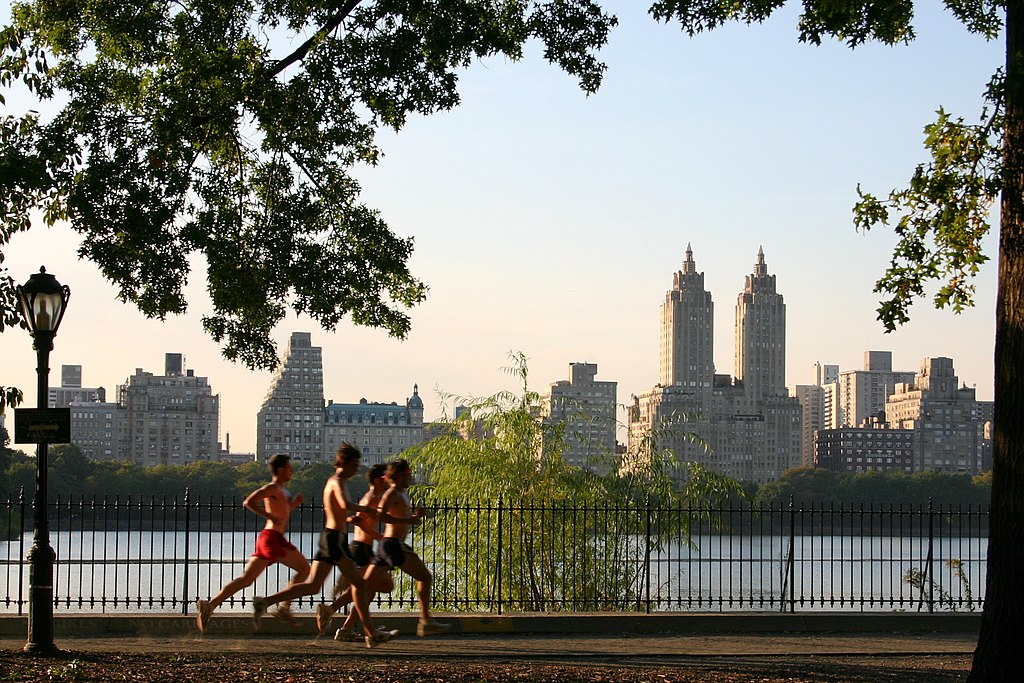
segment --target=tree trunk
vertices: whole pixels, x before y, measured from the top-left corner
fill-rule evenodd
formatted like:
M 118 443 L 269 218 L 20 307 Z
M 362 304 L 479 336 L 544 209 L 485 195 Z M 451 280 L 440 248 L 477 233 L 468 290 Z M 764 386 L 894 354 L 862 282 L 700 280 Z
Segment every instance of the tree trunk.
M 1004 174 L 1002 191 L 995 349 L 995 390 L 993 472 L 986 597 L 981 630 L 969 682 L 1021 681 L 1021 655 L 1024 651 L 1024 477 L 1024 0 L 1009 0 L 1006 4 L 1007 77 L 1006 84 L 1006 125 L 1004 143 Z

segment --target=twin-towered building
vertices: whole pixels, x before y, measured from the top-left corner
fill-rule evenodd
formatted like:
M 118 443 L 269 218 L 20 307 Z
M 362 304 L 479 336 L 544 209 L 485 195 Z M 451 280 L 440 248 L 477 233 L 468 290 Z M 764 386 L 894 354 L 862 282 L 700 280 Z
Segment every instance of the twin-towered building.
M 867 351 L 863 369 L 840 372 L 836 365 L 817 365 L 816 384 L 786 388 L 786 306 L 760 249 L 737 297 L 734 313 L 734 376 L 717 372 L 714 360 L 714 303 L 688 244 L 683 262 L 661 304 L 659 383 L 632 396 L 627 408 L 629 446 L 623 455 L 616 441 L 617 382 L 597 379 L 596 363 L 569 363 L 569 379 L 553 382 L 541 402 L 539 418 L 565 425 L 564 458 L 572 465 L 603 470 L 619 454 L 625 467 L 644 455 L 643 446 L 672 449 L 679 461 L 694 461 L 739 481 L 761 483 L 779 478 L 788 469 L 804 464 L 851 472 L 876 470 L 974 472 L 990 467 L 992 402 L 976 402 L 974 390 L 960 384 L 950 358 L 924 358 L 918 372 L 893 370 L 891 352 Z M 116 400 L 108 403 L 104 388 L 82 388 L 81 366 L 64 366 L 61 387 L 50 389 L 50 404 L 71 406 L 73 440 L 90 458 L 132 461 L 140 465 L 179 464 L 219 459 L 227 455 L 218 442 L 220 399 L 206 379 L 185 368 L 182 354 L 166 354 L 163 375 L 138 370 L 116 389 Z M 265 460 L 275 453 L 289 453 L 298 465 L 332 460 L 336 446 L 344 440 L 360 447 L 367 464 L 386 461 L 426 438 L 423 404 L 415 384 L 405 404 L 325 401 L 322 351 L 307 332 L 294 332 L 257 415 L 256 459 Z
M 682 267 L 673 277 L 673 288 L 666 293 L 661 309 L 660 383 L 633 396 L 629 412 L 629 458 L 643 458 L 638 444 L 654 442 L 660 448 L 671 448 L 679 461 L 695 461 L 712 470 L 747 482 L 765 482 L 778 478 L 787 469 L 800 465 L 800 407 L 797 400 L 789 396 L 785 385 L 786 309 L 782 295 L 776 291 L 776 276 L 769 274 L 763 251 L 759 249 L 752 274 L 747 275 L 735 307 L 735 377 L 714 372 L 714 305 L 711 293 L 704 286 L 704 274 L 697 271 L 692 249 L 688 244 Z
M 631 398 L 628 457 L 644 457 L 637 445 L 650 435 L 660 448 L 671 447 L 679 460 L 698 462 L 712 470 L 746 482 L 762 483 L 778 478 L 789 468 L 807 464 L 847 472 L 899 470 L 904 472 L 933 471 L 973 474 L 991 467 L 991 402 L 977 402 L 974 389 L 961 384 L 948 357 L 923 358 L 918 372 L 893 370 L 891 351 L 866 351 L 864 369 L 840 372 L 838 365 L 816 365 L 816 384 L 786 388 L 786 306 L 768 269 L 763 251 L 759 249 L 752 273 L 746 277 L 735 307 L 734 377 L 716 373 L 713 358 L 714 303 L 689 247 L 661 307 L 660 384 Z

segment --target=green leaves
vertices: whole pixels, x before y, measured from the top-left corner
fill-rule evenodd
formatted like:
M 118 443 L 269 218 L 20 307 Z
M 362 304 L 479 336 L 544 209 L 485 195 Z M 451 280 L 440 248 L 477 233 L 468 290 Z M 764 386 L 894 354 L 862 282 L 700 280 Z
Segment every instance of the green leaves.
M 616 18 L 603 12 L 600 6 L 587 0 L 556 0 L 540 4 L 529 20 L 530 30 L 545 43 L 544 57 L 570 74 L 579 77 L 582 89 L 589 94 L 596 92 L 600 85 L 605 66 L 592 53 L 592 46 L 605 44 L 611 29 L 618 23 Z
M 956 313 L 973 304 L 974 287 L 973 278 L 988 259 L 982 252 L 981 240 L 991 228 L 990 212 L 1002 188 L 1004 114 L 1003 101 L 1004 76 L 1001 71 L 992 78 L 985 96 L 986 103 L 978 124 L 969 124 L 939 109 L 937 121 L 925 127 L 925 146 L 932 160 L 917 167 L 907 188 L 894 190 L 883 200 L 858 188 L 860 200 L 854 208 L 855 226 L 864 231 L 895 221 L 894 230 L 899 238 L 888 269 L 876 283 L 875 291 L 888 296 L 879 304 L 878 317 L 888 332 L 909 320 L 909 308 L 916 298 L 925 296 L 927 284 L 935 280 L 940 284 L 933 301 L 938 308 L 951 307 Z
M 456 563 L 459 583 L 436 587 L 456 604 L 501 597 L 528 610 L 552 610 L 565 606 L 557 597 L 572 594 L 574 602 L 599 610 L 634 605 L 641 597 L 648 563 L 629 559 L 647 557 L 673 542 L 689 543 L 691 531 L 697 524 L 720 530 L 725 520 L 708 510 L 745 497 L 738 483 L 690 462 L 680 466 L 671 450 L 658 447 L 661 432 L 640 440 L 642 444 L 619 462 L 617 455 L 608 453 L 609 473 L 601 475 L 568 465 L 563 457 L 567 425 L 540 419 L 541 396 L 529 389 L 526 357 L 513 352 L 507 372 L 519 381 L 521 390 L 478 399 L 445 395 L 444 399 L 463 409 L 446 424 L 447 432 L 411 449 L 410 460 L 422 470 L 430 488 L 413 492 L 439 509 L 419 533 L 428 534 L 437 561 Z M 468 510 L 477 533 L 469 536 L 460 530 L 458 518 Z
M 819 45 L 826 38 L 836 38 L 853 48 L 869 41 L 878 41 L 888 45 L 908 42 L 914 39 L 913 18 L 913 0 L 804 0 L 798 23 L 800 41 Z M 785 4 L 785 0 L 658 0 L 651 5 L 650 12 L 655 19 L 662 21 L 678 20 L 686 34 L 691 35 L 712 30 L 730 21 L 740 21 L 747 24 L 760 23 Z M 997 36 L 1002 27 L 1002 3 L 991 0 L 945 0 L 944 4 L 971 31 L 991 39 Z
M 748 24 L 761 22 L 768 18 L 774 10 L 785 4 L 785 0 L 749 0 L 737 2 L 733 0 L 658 0 L 651 5 L 650 12 L 655 19 L 667 22 L 673 19 L 678 20 L 687 34 L 692 36 L 705 31 L 710 31 L 730 21 L 741 21 Z
M 320 0 L 216 0 L 190 5 L 158 0 L 128 3 L 99 0 L 38 0 L 14 6 L 12 23 L 0 33 L 0 89 L 24 84 L 41 99 L 52 99 L 58 113 L 43 120 L 30 113 L 0 119 L 0 249 L 16 230 L 28 229 L 30 212 L 40 208 L 48 224 L 65 219 L 84 236 L 81 255 L 94 261 L 124 299 L 152 318 L 187 311 L 183 290 L 196 254 L 203 257 L 213 310 L 202 323 L 230 357 L 253 367 L 274 367 L 278 355 L 269 334 L 290 309 L 309 315 L 329 331 L 346 319 L 403 338 L 410 330 L 407 309 L 424 300 L 428 288 L 407 270 L 413 240 L 396 236 L 375 210 L 360 203 L 353 166 L 375 163 L 381 154 L 373 138 L 380 127 L 400 129 L 411 114 L 428 114 L 458 105 L 458 71 L 475 59 L 498 54 L 517 60 L 527 39 L 543 40 L 549 58 L 577 77 L 588 93 L 598 86 L 604 67 L 594 56 L 616 21 L 589 0 L 395 0 L 327 2 Z

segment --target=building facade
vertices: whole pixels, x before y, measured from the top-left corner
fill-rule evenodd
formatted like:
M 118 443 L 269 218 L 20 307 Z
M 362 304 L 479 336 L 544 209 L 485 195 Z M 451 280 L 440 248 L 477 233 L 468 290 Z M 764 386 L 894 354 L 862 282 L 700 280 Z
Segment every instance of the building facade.
M 59 387 L 48 387 L 48 407 L 65 407 L 75 403 L 106 402 L 106 390 L 102 387 L 91 388 L 82 386 L 82 365 L 61 365 L 61 383 Z
M 164 375 L 156 375 L 139 369 L 117 388 L 117 403 L 123 417 L 121 432 L 121 459 L 130 461 L 142 466 L 165 464 L 182 465 L 197 461 L 216 461 L 220 450 L 218 441 L 220 409 L 219 395 L 213 394 L 207 378 L 196 376 L 193 370 L 185 370 L 181 354 L 166 354 Z M 73 439 L 75 426 L 73 419 L 72 425 Z
M 814 465 L 814 440 L 816 432 L 825 428 L 824 414 L 825 396 L 825 388 L 818 385 L 795 385 L 789 390 L 799 403 L 801 411 L 801 466 Z
M 776 289 L 775 276 L 768 273 L 763 251 L 759 249 L 754 267 L 738 297 L 735 315 L 736 378 L 712 372 L 710 388 L 702 386 L 709 360 L 701 344 L 668 344 L 680 335 L 666 327 L 679 319 L 664 313 L 678 302 L 687 326 L 686 334 L 693 339 L 710 339 L 713 317 L 709 293 L 703 289 L 703 273 L 698 278 L 688 245 L 683 270 L 677 273 L 662 309 L 662 378 L 674 380 L 633 396 L 629 411 L 629 445 L 626 466 L 650 456 L 649 444 L 671 449 L 680 461 L 694 461 L 714 471 L 742 481 L 764 483 L 778 478 L 788 469 L 801 464 L 801 408 L 797 399 L 789 396 L 785 384 L 785 303 Z M 700 381 L 690 381 L 685 373 L 667 374 L 666 367 L 701 370 Z M 668 352 L 679 352 L 666 364 Z M 697 359 L 686 354 L 697 353 Z
M 70 403 L 72 443 L 80 448 L 85 457 L 97 460 L 132 460 L 127 450 L 129 440 L 127 432 L 127 423 L 125 411 L 116 403 L 87 401 Z
M 660 344 L 660 385 L 665 386 L 679 386 L 710 393 L 714 375 L 713 351 L 714 337 L 714 306 L 710 292 L 704 288 L 704 274 L 697 272 L 691 247 L 688 243 L 682 268 L 673 275 L 673 286 L 666 294 L 661 307 Z
M 885 413 L 887 400 L 894 392 L 897 384 L 914 382 L 914 371 L 892 371 L 892 354 L 888 351 L 865 351 L 864 370 L 859 370 L 840 372 L 837 390 L 838 397 L 837 414 L 834 427 L 854 427 L 869 426 L 873 422 L 879 421 Z
M 886 403 L 885 415 L 890 427 L 911 430 L 915 436 L 914 471 L 932 471 L 976 474 L 981 471 L 983 464 L 984 421 L 980 418 L 974 389 L 960 385 L 950 357 L 922 358 L 920 369 L 913 383 L 899 384 Z
M 327 452 L 324 436 L 324 401 L 322 355 L 321 347 L 313 346 L 309 332 L 292 332 L 284 357 L 275 374 L 257 416 L 257 458 L 263 462 L 276 453 L 288 453 L 297 466 L 333 459 L 333 451 Z
M 567 463 L 603 473 L 614 457 L 616 450 L 616 437 L 617 383 L 613 381 L 600 381 L 596 379 L 598 364 L 576 362 L 569 364 L 569 380 L 560 380 L 551 384 L 548 392 L 541 397 L 541 418 L 548 423 L 565 425 L 563 457 Z
M 329 451 L 331 460 L 335 451 L 342 442 L 347 442 L 361 449 L 363 465 L 389 462 L 406 449 L 425 440 L 425 427 L 423 419 L 423 403 L 418 393 L 418 386 L 414 384 L 412 396 L 402 406 L 395 403 L 369 403 L 365 398 L 354 404 L 335 403 L 330 401 L 324 412 L 325 453 Z
M 786 396 L 785 370 L 786 366 L 786 310 L 783 298 L 776 290 L 776 276 L 768 273 L 763 251 L 759 248 L 753 272 L 745 277 L 745 287 L 737 297 L 735 331 L 735 382 L 742 385 L 746 393 L 755 399 L 767 396 Z
M 822 429 L 830 428 L 829 415 L 833 401 L 834 391 L 828 390 L 838 382 L 839 365 L 825 365 L 816 362 L 814 365 L 815 385 L 795 385 L 789 388 L 790 395 L 795 397 L 800 404 L 801 414 L 801 466 L 810 466 L 814 464 L 815 443 L 814 445 L 815 432 Z
M 909 429 L 886 429 L 877 424 L 872 427 L 847 427 L 819 430 L 815 437 L 814 466 L 834 472 L 858 473 L 874 471 L 881 472 L 898 471 L 908 473 L 914 472 L 915 436 L 914 431 Z

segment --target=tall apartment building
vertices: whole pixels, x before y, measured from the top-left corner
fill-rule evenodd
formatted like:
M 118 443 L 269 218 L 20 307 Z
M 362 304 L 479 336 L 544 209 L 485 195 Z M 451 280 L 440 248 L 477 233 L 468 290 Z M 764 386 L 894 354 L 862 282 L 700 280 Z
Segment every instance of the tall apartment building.
M 775 276 L 768 274 L 763 252 L 759 249 L 753 273 L 746 277 L 744 289 L 738 296 L 736 311 L 736 378 L 713 373 L 711 391 L 687 383 L 660 384 L 633 397 L 630 413 L 628 458 L 644 457 L 637 447 L 652 435 L 659 446 L 671 448 L 680 460 L 697 462 L 717 472 L 748 482 L 770 482 L 801 462 L 801 417 L 799 401 L 787 395 L 785 384 L 785 307 L 782 296 L 776 292 Z M 683 269 L 677 274 L 663 310 L 676 298 L 702 315 L 690 315 L 685 323 L 694 328 L 685 332 L 698 339 L 713 326 L 713 309 L 700 304 L 710 301 L 710 294 L 703 289 L 703 274 L 697 279 L 689 246 Z M 665 343 L 678 335 L 664 327 L 676 320 L 662 313 L 662 376 L 666 367 L 704 368 L 708 362 L 701 346 Z M 690 286 L 676 286 L 688 274 Z M 694 359 L 688 353 L 701 354 Z
M 993 435 L 994 413 L 994 401 L 976 401 L 978 426 L 980 469 L 982 471 L 991 470 L 993 466 Z
M 839 372 L 838 391 L 838 413 L 833 427 L 849 426 L 854 427 L 868 426 L 884 414 L 888 397 L 894 393 L 897 384 L 914 382 L 914 371 L 892 371 L 892 355 L 890 351 L 865 351 L 864 370 Z
M 579 362 L 569 363 L 569 379 L 552 383 L 547 393 L 541 397 L 541 417 L 545 422 L 565 424 L 565 432 L 563 457 L 567 463 L 579 467 L 590 469 L 604 473 L 603 463 L 607 463 L 615 456 L 616 436 L 617 383 L 613 381 L 600 381 L 596 379 L 598 364 Z
M 106 390 L 102 387 L 91 388 L 82 386 L 82 365 L 61 365 L 61 383 L 59 387 L 48 387 L 48 407 L 66 407 L 73 403 L 94 402 L 106 402 Z
M 404 404 L 368 402 L 365 398 L 354 404 L 346 404 L 329 402 L 324 412 L 325 453 L 330 453 L 330 460 L 339 445 L 343 442 L 351 443 L 361 449 L 363 465 L 389 462 L 406 449 L 425 440 L 425 427 L 423 419 L 423 403 L 418 393 L 418 385 L 413 385 L 413 395 Z
M 814 438 L 817 431 L 828 428 L 828 411 L 832 404 L 831 397 L 835 393 L 829 391 L 829 385 L 835 385 L 838 379 L 839 365 L 824 365 L 815 362 L 815 385 L 795 385 L 790 388 L 790 394 L 798 400 L 801 408 L 801 466 L 814 466 L 815 443 Z
M 306 465 L 315 462 L 332 462 L 337 448 L 344 440 L 360 448 L 364 464 L 385 462 L 407 448 L 424 441 L 423 403 L 418 393 L 418 386 L 414 385 L 413 394 L 404 404 L 368 402 L 365 398 L 356 403 L 324 403 L 322 348 L 312 345 L 310 332 L 293 332 L 280 365 L 257 415 L 257 459 L 264 462 L 275 453 L 288 453 L 296 465 Z
M 915 470 L 976 474 L 981 470 L 984 423 L 979 420 L 979 413 L 974 389 L 960 385 L 950 357 L 922 358 L 920 369 L 913 383 L 899 384 L 886 403 L 885 417 L 892 428 L 912 430 L 915 436 Z
M 72 443 L 80 448 L 86 457 L 96 460 L 132 460 L 126 449 L 129 442 L 127 430 L 126 412 L 116 403 L 94 401 L 70 402 Z
M 164 375 L 156 375 L 139 369 L 117 388 L 117 403 L 123 417 L 120 448 L 121 458 L 143 466 L 163 464 L 188 464 L 195 461 L 216 461 L 219 451 L 219 395 L 214 395 L 206 377 L 195 376 L 193 370 L 184 370 L 183 357 L 179 354 L 166 354 Z M 75 412 L 79 412 L 82 406 L 75 406 Z M 75 427 L 73 420 L 72 427 L 73 436 Z
M 763 250 L 759 248 L 753 272 L 746 276 L 744 289 L 737 297 L 735 336 L 735 375 L 737 383 L 741 382 L 747 394 L 755 398 L 766 396 L 786 396 L 785 369 L 786 310 L 782 295 L 776 293 L 776 277 L 768 273 Z
M 816 432 L 824 428 L 824 403 L 825 391 L 824 387 L 817 385 L 795 385 L 789 390 L 799 403 L 801 411 L 801 466 L 809 466 L 814 464 L 814 436 Z
M 691 247 L 688 243 L 682 268 L 673 275 L 673 287 L 667 292 L 661 308 L 660 361 L 660 385 L 665 386 L 678 386 L 710 394 L 714 376 L 713 349 L 713 330 L 714 306 L 710 292 L 704 288 L 704 274 L 697 272 Z
M 293 332 L 288 342 L 283 361 L 278 368 L 257 416 L 257 458 L 263 462 L 276 453 L 288 453 L 297 466 L 334 458 L 332 449 L 327 453 L 324 436 L 324 404 L 322 348 L 312 345 L 310 332 Z

